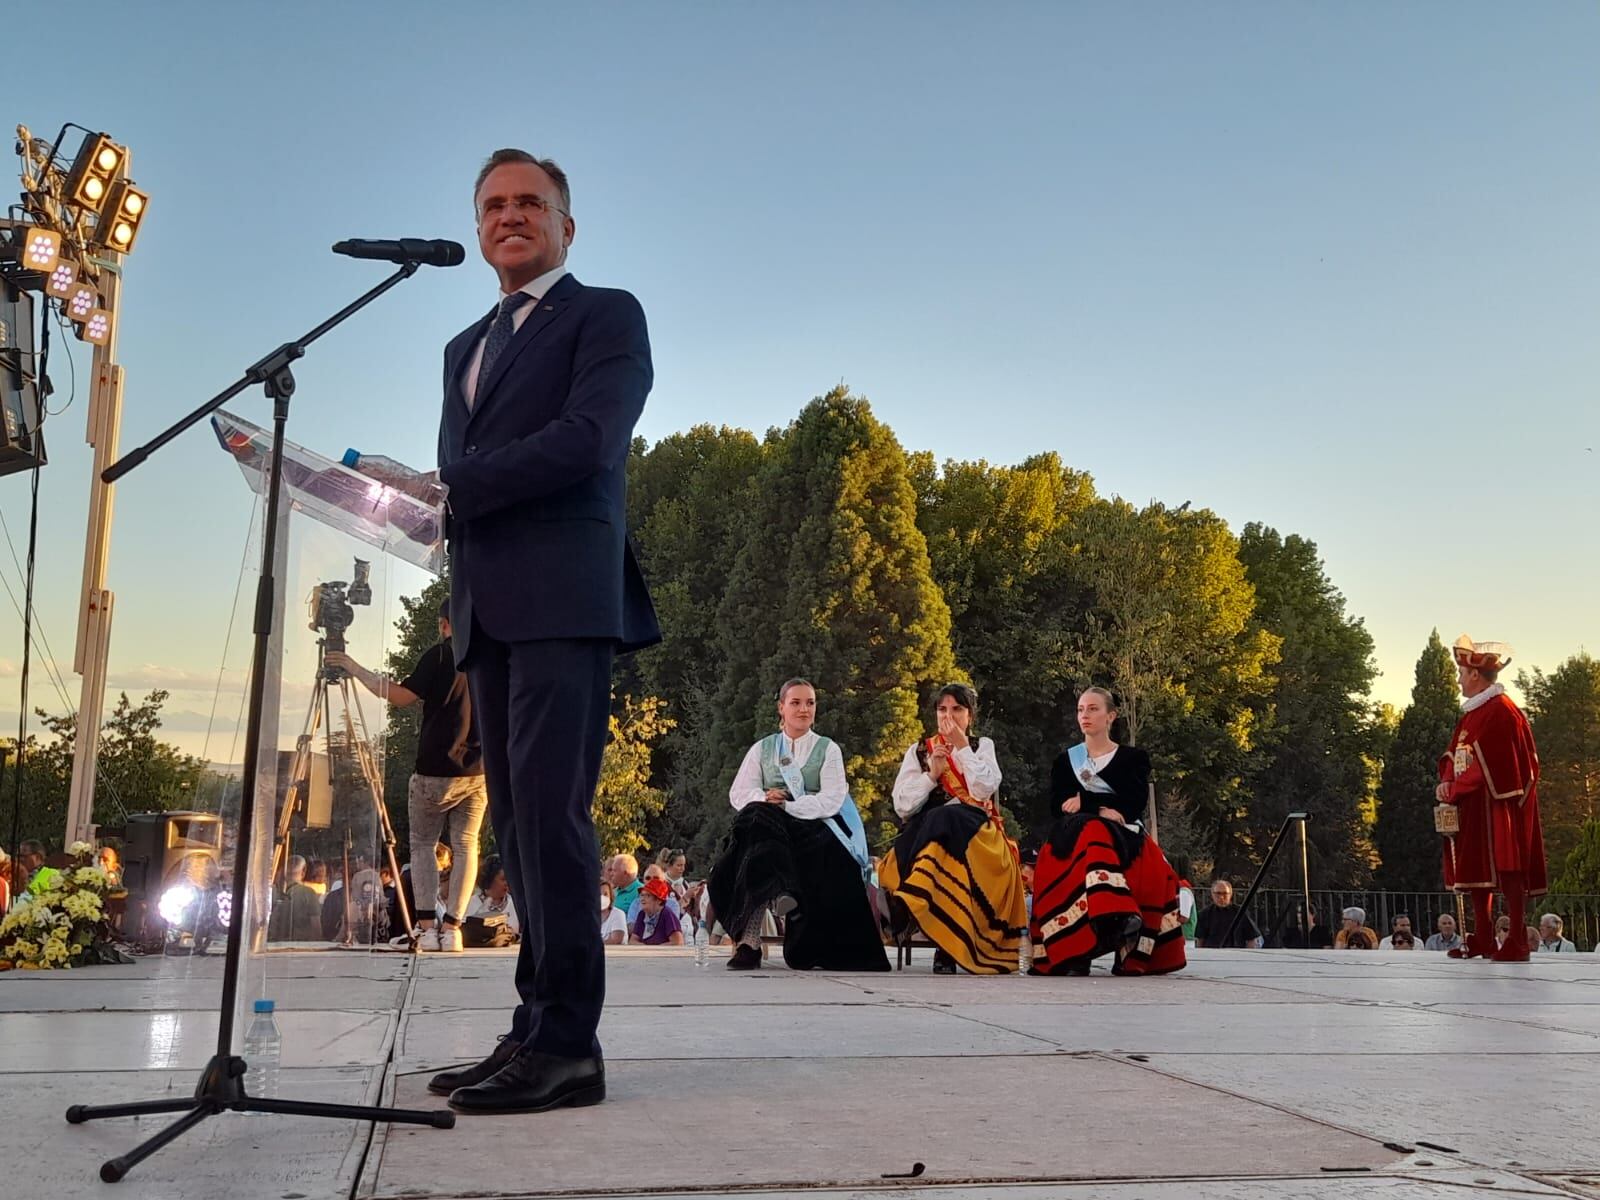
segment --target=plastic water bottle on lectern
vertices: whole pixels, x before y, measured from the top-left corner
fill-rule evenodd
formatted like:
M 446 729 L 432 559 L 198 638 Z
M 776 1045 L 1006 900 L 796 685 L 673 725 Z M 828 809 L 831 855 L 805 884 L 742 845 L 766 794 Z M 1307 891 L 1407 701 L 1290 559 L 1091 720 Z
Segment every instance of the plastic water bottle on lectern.
M 271 1097 L 277 1094 L 282 1038 L 274 1016 L 274 1000 L 259 999 L 254 1002 L 254 1019 L 245 1036 L 243 1053 L 248 1069 L 245 1082 L 247 1094 L 256 1097 Z
M 365 474 L 401 478 L 418 475 L 414 469 L 387 456 L 362 453 L 353 448 L 346 450 L 341 460 L 343 466 Z
M 437 504 L 443 499 L 443 492 L 432 474 L 421 472 L 387 456 L 363 453 L 350 447 L 341 458 L 342 465 L 368 477 L 389 488 L 430 504 Z

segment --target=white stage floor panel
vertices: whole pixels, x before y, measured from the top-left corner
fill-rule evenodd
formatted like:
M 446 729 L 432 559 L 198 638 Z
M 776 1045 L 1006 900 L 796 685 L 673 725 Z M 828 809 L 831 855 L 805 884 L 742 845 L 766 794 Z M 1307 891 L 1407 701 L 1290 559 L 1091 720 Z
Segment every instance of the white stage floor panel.
M 630 1195 L 663 1200 L 749 1191 L 776 1198 L 824 1186 L 839 1196 L 925 1200 L 1176 1200 L 1180 1197 L 1450 1198 L 1484 1195 L 1600 1195 L 1600 1146 L 1592 1132 L 1600 1101 L 1600 956 L 1551 956 L 1523 966 L 1452 962 L 1434 955 L 1198 951 L 1184 974 L 1156 980 L 934 977 L 926 950 L 905 973 L 864 975 L 728 974 L 720 957 L 700 971 L 688 951 L 623 949 L 608 955 L 607 1104 L 537 1116 L 462 1119 L 452 1131 L 230 1114 L 209 1121 L 138 1167 L 115 1192 L 130 1199 L 289 1200 Z M 0 974 L 0 1086 L 11 1099 L 0 1139 L 9 1195 L 106 1194 L 97 1165 L 158 1129 L 166 1117 L 67 1126 L 66 1105 L 188 1094 L 213 1045 L 220 959 L 150 959 L 125 967 Z M 437 1107 L 424 1085 L 432 1071 L 486 1053 L 505 1026 L 513 993 L 511 952 L 409 957 L 309 951 L 269 955 L 268 975 L 281 982 L 285 1096 Z

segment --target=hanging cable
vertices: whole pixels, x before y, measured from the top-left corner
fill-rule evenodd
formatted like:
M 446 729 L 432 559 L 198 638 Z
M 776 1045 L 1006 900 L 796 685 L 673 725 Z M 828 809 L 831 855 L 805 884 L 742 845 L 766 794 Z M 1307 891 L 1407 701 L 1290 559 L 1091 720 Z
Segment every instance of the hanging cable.
M 29 533 L 24 588 L 23 619 L 23 654 L 20 675 L 20 697 L 19 730 L 15 748 L 16 760 L 14 768 L 14 798 L 10 845 L 13 862 L 19 862 L 21 813 L 26 772 L 29 680 L 31 660 L 33 596 L 34 592 L 40 481 L 42 461 L 36 456 L 32 470 Z M 49 320 L 41 323 L 38 379 L 42 393 L 48 393 Z M 45 419 L 45 405 L 41 396 L 38 423 L 33 435 L 36 445 Z
M 65 340 L 68 334 L 67 322 L 58 308 L 53 308 L 47 304 L 46 311 L 46 321 L 53 310 L 58 330 L 63 334 L 63 351 L 66 355 L 70 372 L 70 384 L 68 399 L 59 409 L 49 412 L 49 416 L 57 416 L 66 411 L 76 398 L 77 382 L 75 357 L 72 352 L 69 342 Z M 41 394 L 41 409 L 45 408 L 48 396 Z
M 222 690 L 235 622 L 239 609 L 239 602 L 248 568 L 256 517 L 260 508 L 258 504 L 252 511 L 250 523 L 244 542 L 244 549 L 238 574 L 235 594 L 225 637 L 225 641 L 211 708 L 202 749 L 202 756 L 210 763 L 210 743 Z M 238 741 L 243 723 L 244 702 L 249 690 L 248 671 L 240 692 L 240 706 L 234 720 L 234 731 L 230 746 L 228 763 L 232 762 L 238 747 Z M 226 790 L 224 785 L 218 790 L 217 811 L 221 811 L 223 794 Z

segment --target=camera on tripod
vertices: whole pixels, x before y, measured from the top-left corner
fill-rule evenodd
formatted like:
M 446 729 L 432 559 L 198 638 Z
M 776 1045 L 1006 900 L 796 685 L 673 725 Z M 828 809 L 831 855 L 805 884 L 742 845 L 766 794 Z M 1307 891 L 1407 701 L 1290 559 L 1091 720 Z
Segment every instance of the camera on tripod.
M 322 632 L 323 652 L 346 652 L 345 632 L 354 621 L 353 606 L 371 605 L 370 562 L 356 557 L 353 561 L 353 581 L 330 581 L 315 584 L 307 599 L 310 630 Z M 324 666 L 321 673 L 328 682 L 339 682 L 345 675 L 344 669 Z

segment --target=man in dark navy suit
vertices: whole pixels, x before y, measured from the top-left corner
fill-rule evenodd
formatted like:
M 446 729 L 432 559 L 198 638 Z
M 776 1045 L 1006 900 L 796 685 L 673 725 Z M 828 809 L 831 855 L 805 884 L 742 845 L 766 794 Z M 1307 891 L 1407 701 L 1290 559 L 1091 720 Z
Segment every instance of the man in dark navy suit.
M 582 286 L 563 265 L 575 232 L 567 177 L 554 162 L 511 149 L 494 152 L 480 173 L 474 194 L 481 253 L 498 274 L 501 298 L 495 309 L 454 338 L 445 350 L 439 479 L 447 490 L 454 654 L 470 682 L 480 732 L 493 826 L 523 930 L 515 983 L 521 998 L 508 1033 L 484 1062 L 434 1077 L 429 1087 L 463 1112 L 524 1112 L 600 1102 L 605 1096 L 604 1068 L 596 1033 L 604 996 L 604 960 L 598 913 L 599 855 L 590 811 L 608 733 L 613 656 L 659 642 L 660 628 L 625 531 L 625 464 L 653 376 L 645 317 L 628 292 Z

